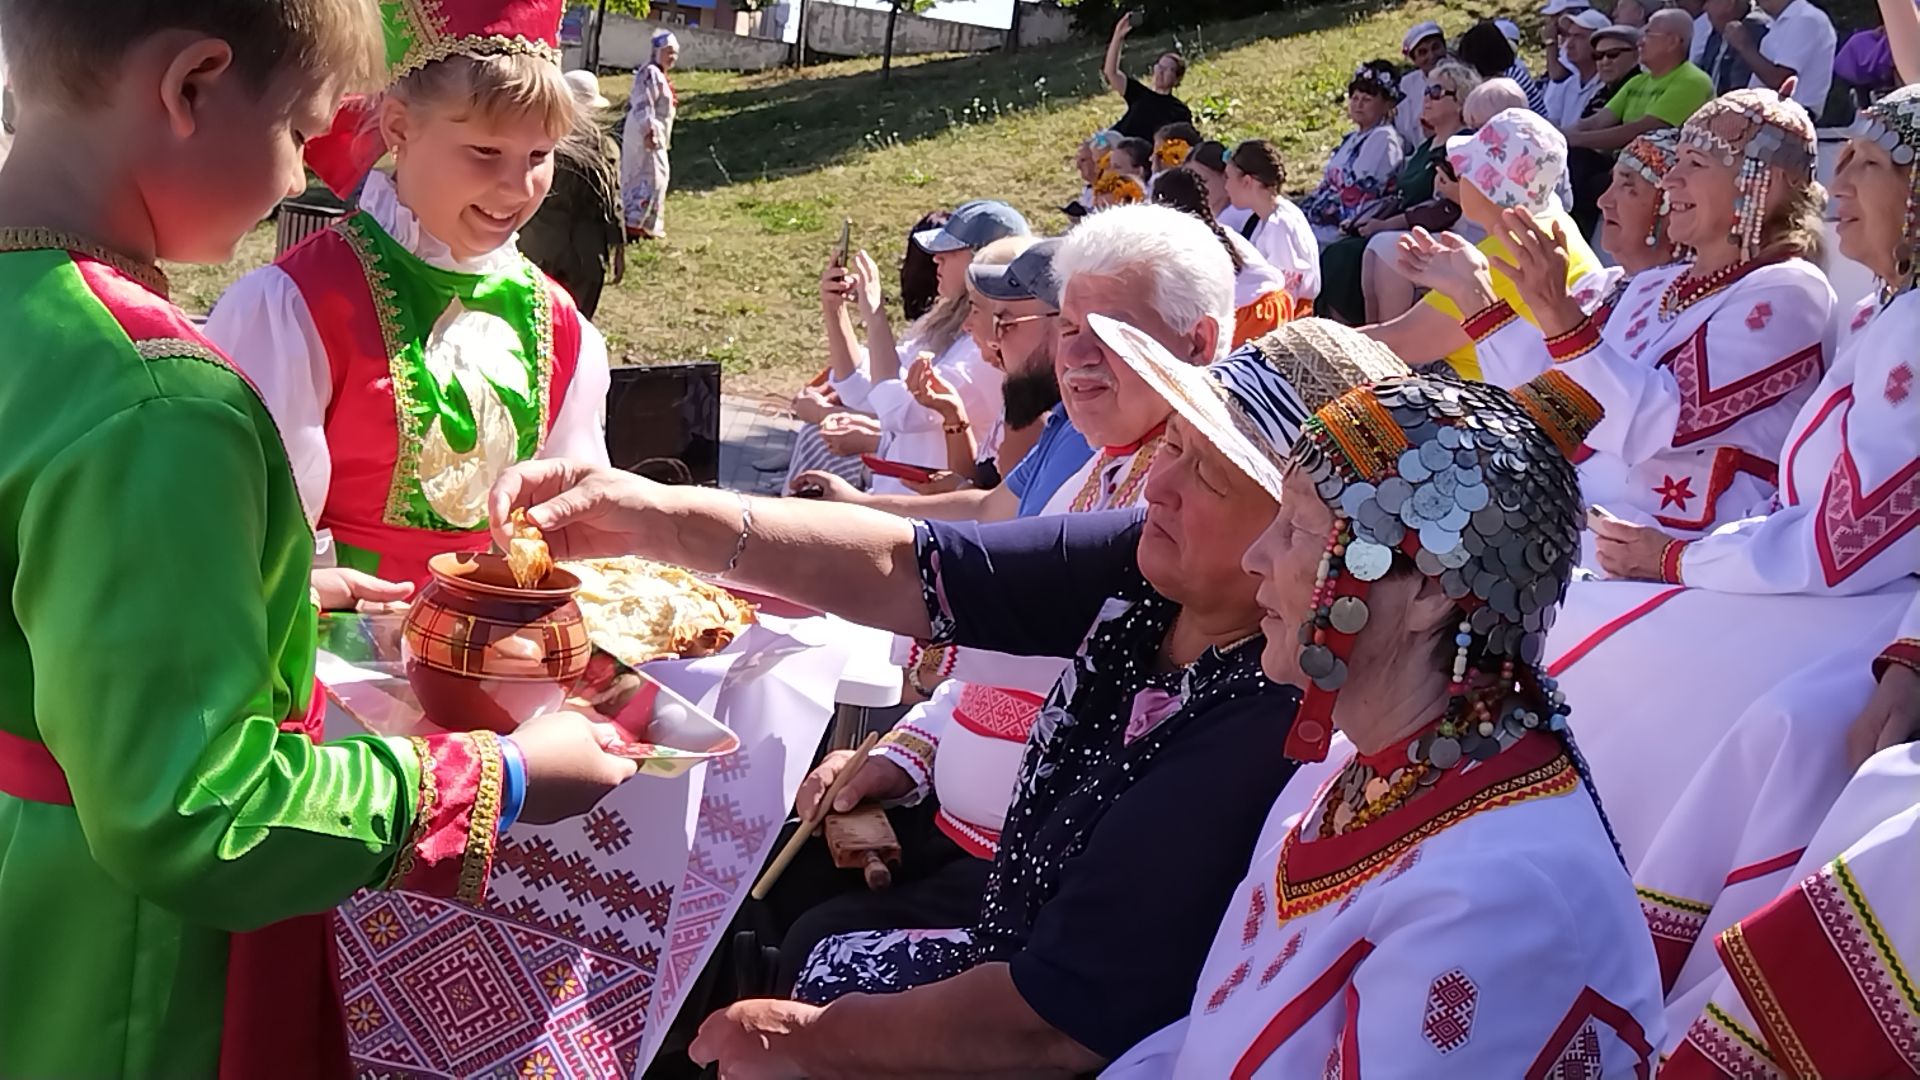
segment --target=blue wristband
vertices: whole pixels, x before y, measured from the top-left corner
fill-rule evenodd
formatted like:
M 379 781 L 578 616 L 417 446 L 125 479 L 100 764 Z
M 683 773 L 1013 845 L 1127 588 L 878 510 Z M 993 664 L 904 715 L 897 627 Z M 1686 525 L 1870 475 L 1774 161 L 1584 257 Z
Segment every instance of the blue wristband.
M 521 751 L 510 737 L 503 737 L 498 740 L 502 758 L 502 802 L 495 836 L 502 836 L 515 824 L 522 810 L 527 782 L 525 764 Z

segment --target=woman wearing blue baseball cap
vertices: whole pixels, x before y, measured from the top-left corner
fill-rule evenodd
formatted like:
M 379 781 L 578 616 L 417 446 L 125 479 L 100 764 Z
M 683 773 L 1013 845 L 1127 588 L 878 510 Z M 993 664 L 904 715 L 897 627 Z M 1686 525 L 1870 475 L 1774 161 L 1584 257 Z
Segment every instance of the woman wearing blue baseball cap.
M 903 337 L 897 339 L 885 309 L 879 268 L 865 250 L 857 252 L 846 267 L 830 266 L 821 279 L 831 365 L 830 384 L 845 405 L 878 415 L 882 428 L 878 456 L 890 461 L 933 469 L 945 466 L 948 423 L 915 399 L 906 382 L 922 364 L 960 394 L 967 418 L 1000 416 L 1000 373 L 985 361 L 963 325 L 968 313 L 966 273 L 976 251 L 1003 237 L 1029 235 L 1026 220 L 1006 203 L 979 199 L 957 207 L 945 225 L 916 232 L 912 242 L 935 257 L 939 296 L 932 308 L 909 325 Z M 898 479 L 876 475 L 870 491 L 905 495 L 912 491 Z M 856 338 L 846 304 L 850 299 L 858 310 L 867 332 L 864 349 Z M 993 432 L 975 432 L 983 454 L 995 451 Z

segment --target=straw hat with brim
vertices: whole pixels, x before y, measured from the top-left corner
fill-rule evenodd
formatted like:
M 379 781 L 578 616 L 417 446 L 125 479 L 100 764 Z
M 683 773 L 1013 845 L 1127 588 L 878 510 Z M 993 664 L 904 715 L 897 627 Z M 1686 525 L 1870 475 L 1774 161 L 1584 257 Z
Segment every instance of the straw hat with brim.
M 1250 342 L 1224 359 L 1205 367 L 1182 362 L 1146 333 L 1119 321 L 1093 313 L 1087 321 L 1098 337 L 1205 439 L 1278 501 L 1291 448 L 1308 416 L 1351 389 L 1410 373 L 1405 363 L 1383 344 L 1340 324 L 1320 319 L 1297 320 Z
M 592 72 L 582 69 L 566 72 L 564 77 L 575 100 L 581 106 L 590 110 L 598 110 L 608 108 L 611 103 L 601 92 L 597 79 Z

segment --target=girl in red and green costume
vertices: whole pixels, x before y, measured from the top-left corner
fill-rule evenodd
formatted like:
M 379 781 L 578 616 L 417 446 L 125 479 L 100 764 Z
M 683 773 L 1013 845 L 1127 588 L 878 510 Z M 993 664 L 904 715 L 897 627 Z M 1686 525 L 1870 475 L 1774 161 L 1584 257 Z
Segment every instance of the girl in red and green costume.
M 156 259 L 220 262 L 275 201 L 301 185 L 300 138 L 324 132 L 342 89 L 376 66 L 378 28 L 360 1 L 0 0 L 18 117 L 16 151 L 0 182 L 0 424 L 0 879 L 0 1077 L 339 1077 L 349 1072 L 324 914 L 361 887 L 393 887 L 474 900 L 485 886 L 497 836 L 517 815 L 540 822 L 583 811 L 634 768 L 600 751 L 595 725 L 578 714 L 550 714 L 503 738 L 486 733 L 318 742 L 323 702 L 315 686 L 314 542 L 284 444 L 261 394 L 168 298 Z
M 304 508 L 319 537 L 321 559 L 401 582 L 424 583 L 428 557 L 447 550 L 482 550 L 488 545 L 485 494 L 505 467 L 536 456 L 566 456 L 605 464 L 604 417 L 608 375 L 605 342 L 561 289 L 517 250 L 514 233 L 538 208 L 551 184 L 555 146 L 577 124 L 576 106 L 556 60 L 560 0 L 397 1 L 380 4 L 387 29 L 388 86 L 379 96 L 351 101 L 336 119 L 332 133 L 307 145 L 307 163 L 342 195 L 363 183 L 358 211 L 239 281 L 217 305 L 207 329 L 259 385 L 287 443 Z M 393 176 L 369 169 L 387 151 L 395 157 Z

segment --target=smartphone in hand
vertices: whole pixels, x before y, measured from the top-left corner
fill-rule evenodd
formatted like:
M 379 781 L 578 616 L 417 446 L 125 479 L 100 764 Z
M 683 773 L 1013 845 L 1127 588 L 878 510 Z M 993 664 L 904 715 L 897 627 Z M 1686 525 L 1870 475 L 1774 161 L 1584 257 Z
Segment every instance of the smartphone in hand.
M 923 484 L 929 483 L 943 470 L 885 459 L 874 454 L 861 454 L 861 461 L 875 475 Z
M 847 267 L 850 254 L 850 234 L 851 222 L 850 218 L 844 218 L 839 240 L 834 252 L 833 261 L 834 266 L 843 269 Z

